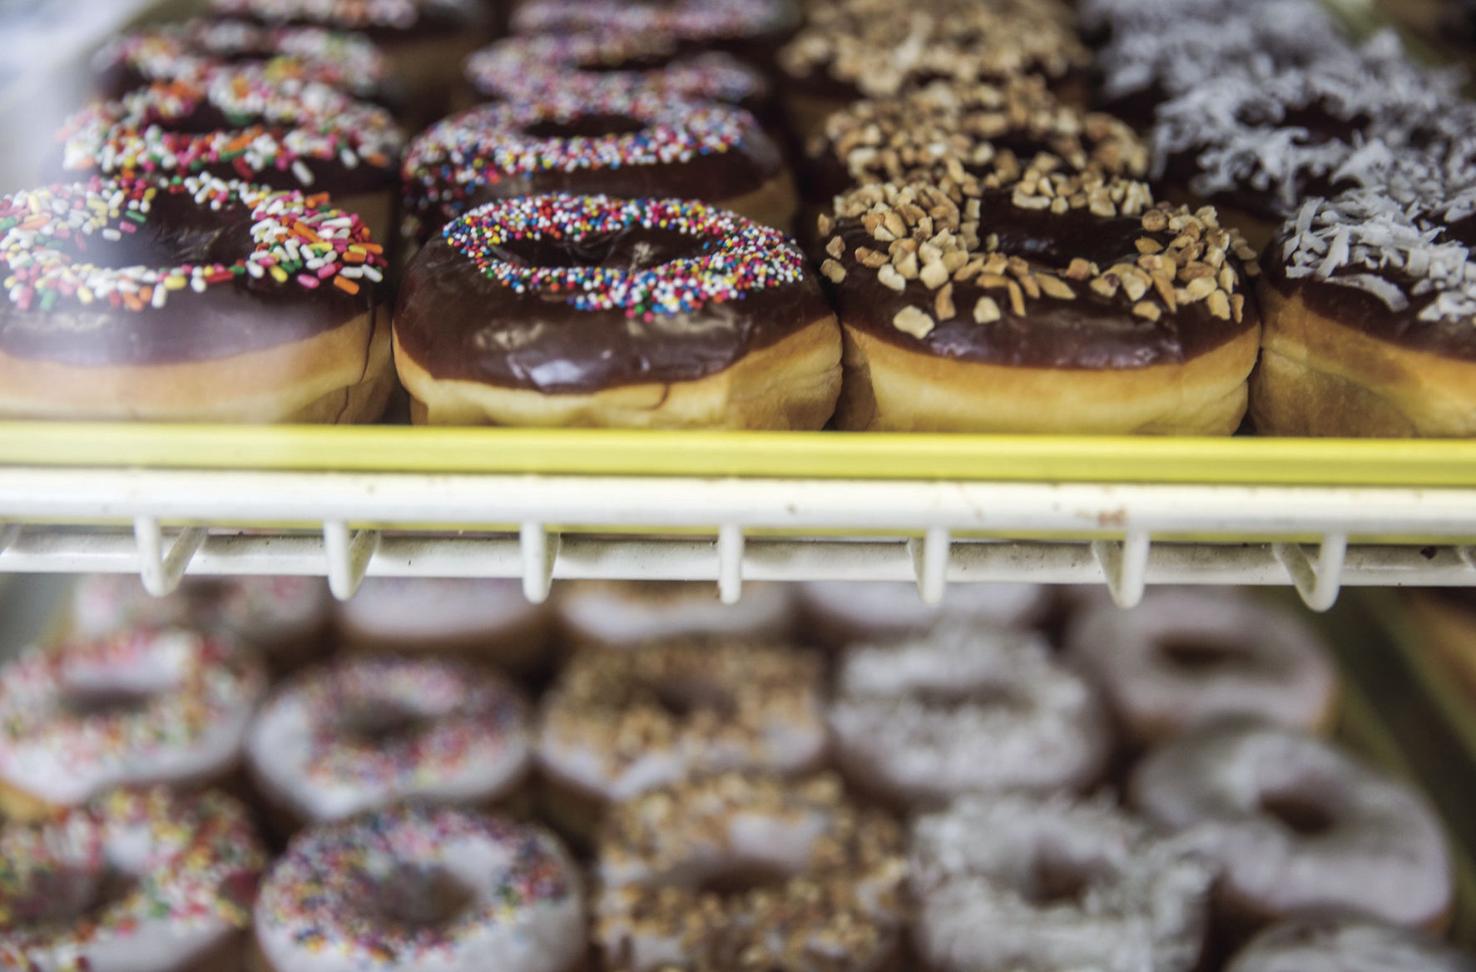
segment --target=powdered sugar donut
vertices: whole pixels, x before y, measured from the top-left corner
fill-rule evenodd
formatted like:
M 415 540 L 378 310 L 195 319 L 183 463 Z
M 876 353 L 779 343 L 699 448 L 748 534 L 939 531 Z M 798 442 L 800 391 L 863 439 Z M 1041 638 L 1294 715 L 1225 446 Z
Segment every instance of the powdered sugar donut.
M 490 969 L 524 972 L 564 972 L 576 966 L 587 946 L 577 868 L 556 840 L 540 828 L 454 809 L 413 806 L 378 811 L 311 829 L 297 836 L 267 875 L 255 907 L 255 941 L 265 972 L 420 972 L 431 969 L 459 972 Z
M 924 632 L 942 619 L 961 619 L 990 626 L 1011 627 L 1026 626 L 1042 620 L 1048 601 L 1047 588 L 1032 584 L 950 584 L 941 603 L 933 606 L 924 602 L 915 584 L 904 582 L 860 582 L 826 581 L 799 585 L 799 600 L 808 623 L 806 633 L 825 644 L 841 647 L 857 642 L 881 643 Z
M 1227 923 L 1245 929 L 1313 908 L 1347 908 L 1399 925 L 1435 927 L 1444 923 L 1452 901 L 1452 874 L 1446 842 L 1434 812 L 1416 791 L 1371 769 L 1322 741 L 1293 730 L 1231 721 L 1193 731 L 1151 753 L 1134 771 L 1131 784 L 1132 801 L 1153 823 L 1173 831 L 1192 830 L 1194 845 L 1223 867 L 1217 892 Z
M 744 584 L 742 600 L 732 605 L 721 603 L 715 585 L 696 582 L 610 582 L 588 581 L 560 585 L 554 602 L 559 624 L 566 637 L 577 644 L 629 649 L 660 640 L 694 637 L 738 638 L 757 642 L 781 639 L 790 632 L 792 621 L 792 595 L 787 586 L 769 583 Z
M 1227 972 L 1476 972 L 1476 960 L 1449 945 L 1419 933 L 1353 916 L 1311 916 L 1294 918 L 1267 929 L 1239 952 L 1227 967 Z
M 214 791 L 188 797 L 155 787 L 144 791 L 116 791 L 92 804 L 36 825 L 6 825 L 0 832 L 0 967 L 28 972 L 183 972 L 227 969 L 237 965 L 254 893 L 266 857 L 241 805 Z
M 445 803 L 488 804 L 506 795 L 519 784 L 532 758 L 527 708 L 519 693 L 485 670 L 439 660 L 360 657 L 348 658 L 305 673 L 283 685 L 263 707 L 252 726 L 245 745 L 249 769 L 268 802 L 298 824 L 337 819 L 402 800 L 423 799 Z
M 1037 634 L 949 621 L 926 634 L 891 646 L 853 646 L 842 657 L 829 718 L 840 766 L 851 780 L 890 800 L 906 804 L 936 803 L 965 792 L 1011 790 L 1045 792 L 1086 788 L 1098 778 L 1112 749 L 1109 718 L 1086 681 L 1052 659 L 1048 644 Z
M 1127 611 L 1102 603 L 1073 620 L 1066 639 L 1068 659 L 1098 685 L 1124 732 L 1136 743 L 1149 744 L 1201 724 L 1230 716 L 1249 716 L 1280 725 L 1312 731 L 1328 729 L 1335 710 L 1337 679 L 1335 667 L 1317 633 L 1295 616 L 1258 603 L 1250 597 L 1220 592 L 1163 591 L 1150 593 L 1138 607 Z
M 197 787 L 222 778 L 236 766 L 250 717 L 267 685 L 260 663 L 226 636 L 174 629 L 137 628 L 100 639 L 33 650 L 0 670 L 0 815 L 32 820 L 60 807 L 77 806 L 114 787 L 162 783 Z
M 846 800 L 839 780 L 828 774 L 789 784 L 771 777 L 724 774 L 649 793 L 617 808 L 602 834 L 596 873 L 601 884 L 594 935 L 608 968 L 632 972 L 728 969 L 869 971 L 882 968 L 893 955 L 901 920 L 899 894 L 904 873 L 898 827 L 879 812 L 858 809 Z M 719 889 L 730 886 L 740 889 L 725 895 Z
M 1208 897 L 1215 871 L 1179 842 L 1156 839 L 1145 825 L 1102 801 L 1076 802 L 1064 797 L 1041 799 L 1022 795 L 966 796 L 943 812 L 923 816 L 913 823 L 910 852 L 911 887 L 920 908 L 913 940 L 931 968 L 948 972 L 1053 972 L 1066 969 L 1089 969 L 1098 972 L 1189 972 L 1200 959 L 1207 925 Z

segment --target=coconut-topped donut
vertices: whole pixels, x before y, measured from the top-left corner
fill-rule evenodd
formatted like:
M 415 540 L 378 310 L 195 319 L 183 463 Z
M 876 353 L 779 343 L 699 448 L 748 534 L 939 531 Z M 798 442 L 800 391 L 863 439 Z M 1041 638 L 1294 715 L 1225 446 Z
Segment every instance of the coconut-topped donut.
M 1417 791 L 1368 767 L 1325 742 L 1294 730 L 1233 721 L 1197 729 L 1153 751 L 1135 770 L 1130 786 L 1133 802 L 1153 824 L 1171 831 L 1186 831 L 1195 846 L 1222 867 L 1217 893 L 1226 923 L 1242 930 L 1312 909 L 1347 909 L 1401 925 L 1435 928 L 1443 925 L 1451 906 L 1453 881 L 1448 848 L 1435 812 Z
M 485 204 L 451 223 L 418 253 L 405 275 L 395 336 L 397 367 L 418 422 L 460 424 L 819 429 L 832 414 L 839 389 L 839 334 L 832 315 L 799 250 L 779 231 L 702 203 L 664 198 L 625 200 L 602 196 L 533 196 Z
M 87 806 L 35 825 L 0 825 L 0 967 L 39 972 L 136 972 L 140 970 L 217 969 L 234 967 L 239 960 L 243 935 L 265 856 L 242 805 L 219 793 L 182 796 L 160 787 L 141 791 L 116 791 Z
M 758 71 L 725 52 L 685 52 L 674 36 L 650 31 L 638 33 L 604 30 L 573 33 L 544 33 L 507 38 L 473 54 L 467 61 L 466 76 L 473 89 L 484 98 L 510 101 L 545 98 L 558 89 L 592 93 L 607 87 L 630 89 L 646 87 L 677 98 L 724 102 L 755 108 L 769 96 L 768 82 Z
M 1053 660 L 1046 640 L 1032 632 L 995 629 L 952 618 L 925 634 L 888 646 L 852 646 L 842 657 L 829 717 L 839 763 L 850 778 L 891 801 L 908 805 L 936 803 L 965 792 L 1015 790 L 1037 792 L 1083 789 L 1096 781 L 1104 768 L 1112 743 L 1109 719 L 1085 680 Z
M 518 5 L 512 17 L 512 29 L 517 34 L 611 31 L 665 35 L 681 43 L 732 47 L 756 51 L 791 30 L 797 19 L 797 10 L 791 0 L 667 0 L 657 3 L 628 3 L 621 0 L 529 0 Z
M 151 26 L 130 31 L 110 41 L 93 56 L 92 67 L 104 96 L 115 98 L 158 81 L 204 83 L 212 71 L 262 61 L 267 78 L 296 79 L 327 84 L 369 99 L 382 94 L 388 71 L 382 54 L 374 44 L 362 36 L 310 27 L 266 27 L 242 21 L 201 18 L 176 23 Z
M 1186 972 L 1197 967 L 1205 938 L 1212 866 L 1194 855 L 1185 842 L 1156 838 L 1146 825 L 1102 800 L 1079 802 L 1060 797 L 1044 799 L 1018 795 L 964 797 L 942 812 L 920 816 L 912 826 L 909 870 L 912 895 L 920 904 L 914 939 L 929 968 L 950 972 L 1050 972 L 1067 969 L 1090 969 L 1094 972 Z
M 1240 951 L 1226 968 L 1227 972 L 1476 972 L 1476 959 L 1449 944 L 1420 933 L 1354 916 L 1311 916 L 1294 918 L 1267 929 Z
M 201 786 L 227 775 L 238 761 L 249 720 L 267 685 L 259 662 L 230 639 L 178 629 L 132 629 L 102 639 L 33 650 L 0 669 L 0 808 L 11 817 L 34 817 L 51 808 L 78 805 L 111 788 L 156 783 Z
M 266 876 L 255 905 L 255 937 L 260 959 L 268 972 L 415 972 L 426 969 L 496 969 L 511 972 L 568 972 L 586 952 L 587 938 L 577 868 L 559 843 L 541 828 L 455 809 L 414 805 L 371 812 L 346 821 L 321 825 L 297 835 Z
M 783 229 L 793 219 L 794 193 L 777 149 L 747 111 L 713 103 L 689 101 L 650 91 L 605 88 L 598 91 L 553 94 L 548 97 L 482 106 L 444 120 L 412 141 L 403 170 L 407 208 L 421 223 L 426 236 L 482 202 L 545 193 L 607 194 L 626 198 L 681 197 L 702 200 Z
M 980 178 L 954 165 L 919 183 L 863 185 L 837 200 L 835 221 L 823 217 L 819 227 L 827 258 L 822 264 L 846 338 L 846 381 L 837 419 L 844 430 L 1229 434 L 1242 419 L 1259 337 L 1255 305 L 1247 306 L 1246 277 L 1257 271 L 1240 260 L 1255 256 L 1236 233 L 1220 225 L 1215 210 L 1155 206 L 1147 184 L 1098 174 L 1030 168 L 1009 182 L 996 172 Z
M 239 421 L 363 421 L 379 416 L 390 392 L 388 314 L 375 300 L 386 261 L 359 217 L 335 208 L 322 199 L 197 174 L 157 182 L 144 177 L 99 179 L 0 197 L 0 275 L 8 291 L 0 305 L 0 411 L 11 416 Z
M 423 799 L 446 803 L 487 805 L 507 794 L 519 783 L 532 758 L 526 705 L 518 692 L 487 671 L 442 660 L 358 656 L 305 672 L 278 689 L 253 722 L 245 747 L 249 768 L 269 802 L 299 823 L 337 819 L 402 800 Z
M 1252 413 L 1258 428 L 1270 435 L 1476 436 L 1476 326 L 1476 168 L 1458 157 L 1445 164 L 1405 154 L 1394 161 L 1391 172 L 1368 187 L 1306 202 L 1286 224 L 1262 262 L 1267 271 L 1260 295 L 1266 321 L 1262 363 L 1252 387 Z
M 791 783 L 760 775 L 722 774 L 653 792 L 620 806 L 602 830 L 596 873 L 601 885 L 594 936 L 609 969 L 630 972 L 665 970 L 716 972 L 738 968 L 872 972 L 894 959 L 901 916 L 900 888 L 904 874 L 899 828 L 879 811 L 859 809 L 847 800 L 839 780 L 827 774 Z

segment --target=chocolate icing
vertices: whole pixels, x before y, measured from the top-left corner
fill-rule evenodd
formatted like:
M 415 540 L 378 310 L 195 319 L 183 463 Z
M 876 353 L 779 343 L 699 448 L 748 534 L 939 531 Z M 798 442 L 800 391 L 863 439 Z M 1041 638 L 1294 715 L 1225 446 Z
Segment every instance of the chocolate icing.
M 809 276 L 799 284 L 752 291 L 742 300 L 708 304 L 692 314 L 658 315 L 650 322 L 629 319 L 620 311 L 581 311 L 560 297 L 516 293 L 484 277 L 473 262 L 453 250 L 437 235 L 415 257 L 402 284 L 395 330 L 401 348 L 436 379 L 460 379 L 549 393 L 583 393 L 639 383 L 697 380 L 724 370 L 752 351 L 772 345 L 829 312 L 817 285 Z M 601 238 L 564 242 L 519 243 L 496 250 L 499 258 L 537 265 L 641 267 L 696 253 L 701 241 L 671 232 L 636 228 Z
M 368 288 L 354 297 L 330 287 L 312 291 L 246 278 L 199 293 L 186 290 L 174 293 L 163 308 L 132 311 L 98 302 L 86 308 L 70 302 L 53 311 L 21 310 L 8 301 L 0 301 L 0 351 L 16 357 L 83 366 L 176 364 L 218 359 L 304 340 L 342 326 L 371 308 Z M 160 194 L 146 225 L 117 243 L 91 243 L 84 259 L 106 266 L 157 265 L 170 266 L 186 262 L 234 262 L 252 251 L 250 211 L 239 204 L 220 212 L 205 211 L 183 195 Z

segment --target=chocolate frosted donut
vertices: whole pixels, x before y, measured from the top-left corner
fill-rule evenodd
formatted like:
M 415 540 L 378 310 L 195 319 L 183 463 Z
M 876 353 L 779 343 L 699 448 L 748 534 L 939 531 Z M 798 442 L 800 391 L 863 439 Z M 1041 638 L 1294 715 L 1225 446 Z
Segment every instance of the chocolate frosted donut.
M 549 98 L 483 106 L 442 121 L 415 139 L 406 154 L 403 171 L 407 210 L 421 223 L 420 236 L 426 237 L 479 203 L 543 193 L 591 193 L 633 198 L 660 196 L 699 199 L 781 229 L 789 228 L 794 215 L 795 193 L 777 149 L 748 112 L 733 107 L 676 99 L 660 92 L 606 88 L 589 92 L 557 93 Z
M 1417 932 L 1353 916 L 1295 918 L 1272 927 L 1255 938 L 1229 964 L 1225 972 L 1476 972 L 1476 960 L 1447 944 Z
M 666 199 L 623 201 L 601 196 L 536 196 L 488 204 L 455 221 L 420 251 L 406 273 L 395 335 L 396 364 L 418 420 L 434 424 L 468 424 L 818 429 L 832 413 L 840 382 L 838 329 L 798 250 L 777 231 L 700 203 Z
M 1264 256 L 1266 272 L 1259 294 L 1266 324 L 1261 364 L 1252 383 L 1251 414 L 1259 431 L 1278 435 L 1476 437 L 1476 263 L 1470 247 L 1476 242 L 1476 169 L 1459 160 L 1446 165 L 1405 155 L 1388 175 L 1372 186 L 1305 203 Z
M 389 313 L 375 298 L 384 260 L 359 218 L 298 194 L 193 175 L 158 184 L 142 179 L 103 179 L 0 197 L 0 278 L 7 281 L 9 299 L 0 303 L 0 413 L 16 417 L 112 418 L 231 421 L 367 421 L 381 414 L 393 382 L 389 358 Z
M 845 332 L 846 381 L 838 415 L 839 426 L 852 430 L 1229 434 L 1240 425 L 1260 334 L 1254 307 L 1247 305 L 1241 259 L 1253 255 L 1235 233 L 1219 226 L 1213 208 L 1192 211 L 1154 205 L 1146 184 L 1097 175 L 1027 170 L 1012 184 L 946 170 L 925 184 L 862 186 L 837 201 L 837 221 L 820 221 L 827 259 L 821 264 Z

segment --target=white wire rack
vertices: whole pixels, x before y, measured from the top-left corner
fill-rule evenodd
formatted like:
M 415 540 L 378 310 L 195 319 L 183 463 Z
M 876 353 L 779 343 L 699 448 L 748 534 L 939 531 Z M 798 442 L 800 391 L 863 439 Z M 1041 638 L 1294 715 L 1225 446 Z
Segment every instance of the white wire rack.
M 1442 489 L 1141 485 L 724 478 L 83 469 L 10 467 L 0 477 L 0 572 L 138 572 L 150 591 L 166 594 L 184 574 L 325 574 L 338 597 L 351 597 L 364 576 L 520 577 L 531 600 L 543 600 L 556 577 L 714 580 L 724 600 L 738 600 L 744 580 L 916 580 L 924 600 L 937 601 L 948 583 L 1021 580 L 1051 583 L 1106 583 L 1119 604 L 1134 604 L 1148 584 L 1291 584 L 1314 610 L 1332 606 L 1342 586 L 1476 585 L 1476 489 Z

